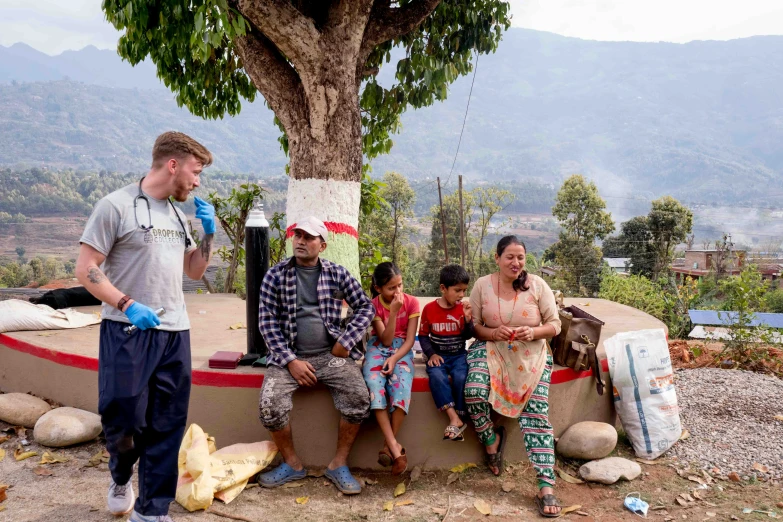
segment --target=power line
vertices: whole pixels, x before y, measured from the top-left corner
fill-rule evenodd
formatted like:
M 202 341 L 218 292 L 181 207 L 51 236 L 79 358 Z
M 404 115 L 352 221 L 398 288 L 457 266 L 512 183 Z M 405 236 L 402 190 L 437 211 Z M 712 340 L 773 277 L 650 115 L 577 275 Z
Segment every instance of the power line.
M 473 89 L 478 67 L 479 58 L 480 54 L 476 51 L 476 61 L 470 90 L 465 113 L 459 139 L 457 148 L 453 162 L 451 168 L 449 175 L 444 186 L 448 184 L 452 175 L 459 151 L 465 127 L 467 117 L 469 109 Z

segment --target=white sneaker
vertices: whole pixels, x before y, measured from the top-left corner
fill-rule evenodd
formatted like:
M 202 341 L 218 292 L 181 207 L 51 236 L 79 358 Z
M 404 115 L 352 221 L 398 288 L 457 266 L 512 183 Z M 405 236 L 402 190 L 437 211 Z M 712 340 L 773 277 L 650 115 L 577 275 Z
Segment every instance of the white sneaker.
M 116 516 L 124 515 L 130 513 L 133 508 L 135 500 L 134 492 L 130 481 L 124 485 L 118 485 L 112 480 L 108 494 L 108 508 L 111 513 Z
M 134 510 L 128 522 L 175 522 L 168 515 L 158 516 L 147 516 L 139 514 Z

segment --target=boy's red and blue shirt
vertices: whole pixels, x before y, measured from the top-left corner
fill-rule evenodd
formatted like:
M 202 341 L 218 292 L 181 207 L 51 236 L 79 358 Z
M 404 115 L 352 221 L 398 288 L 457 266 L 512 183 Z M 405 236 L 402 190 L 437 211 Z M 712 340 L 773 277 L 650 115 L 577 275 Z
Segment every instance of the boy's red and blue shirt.
M 434 355 L 453 355 L 465 352 L 465 342 L 475 335 L 473 321 L 466 321 L 462 305 L 458 304 L 448 309 L 441 307 L 436 300 L 427 304 L 422 311 L 419 332 L 419 342 L 425 355 L 430 358 Z

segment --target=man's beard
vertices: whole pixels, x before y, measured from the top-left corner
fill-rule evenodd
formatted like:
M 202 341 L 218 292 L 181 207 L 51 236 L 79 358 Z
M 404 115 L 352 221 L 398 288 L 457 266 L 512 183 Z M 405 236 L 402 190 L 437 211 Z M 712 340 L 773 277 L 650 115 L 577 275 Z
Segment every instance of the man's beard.
M 181 203 L 186 201 L 189 195 L 190 191 L 185 183 L 180 183 L 179 179 L 177 179 L 175 187 L 175 193 L 171 196 L 173 196 L 175 200 Z

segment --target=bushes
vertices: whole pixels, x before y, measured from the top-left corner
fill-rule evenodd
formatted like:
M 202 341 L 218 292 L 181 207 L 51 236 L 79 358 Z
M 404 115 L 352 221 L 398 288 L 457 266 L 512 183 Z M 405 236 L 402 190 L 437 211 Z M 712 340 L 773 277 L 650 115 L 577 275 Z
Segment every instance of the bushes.
M 643 276 L 621 276 L 611 273 L 605 273 L 601 282 L 598 297 L 636 308 L 645 312 L 663 321 L 665 317 L 665 301 L 659 286 Z
M 668 326 L 670 338 L 679 338 L 687 336 L 692 327 L 688 313 L 689 309 L 693 308 L 699 300 L 699 293 L 695 282 L 690 277 L 681 285 L 677 285 L 672 281 L 660 280 L 656 283 L 643 276 L 630 276 L 626 277 L 607 272 L 603 276 L 598 297 L 634 307 L 647 313 L 663 321 Z
M 767 311 L 773 313 L 783 313 L 783 288 L 778 289 L 770 291 L 765 295 L 766 307 Z

